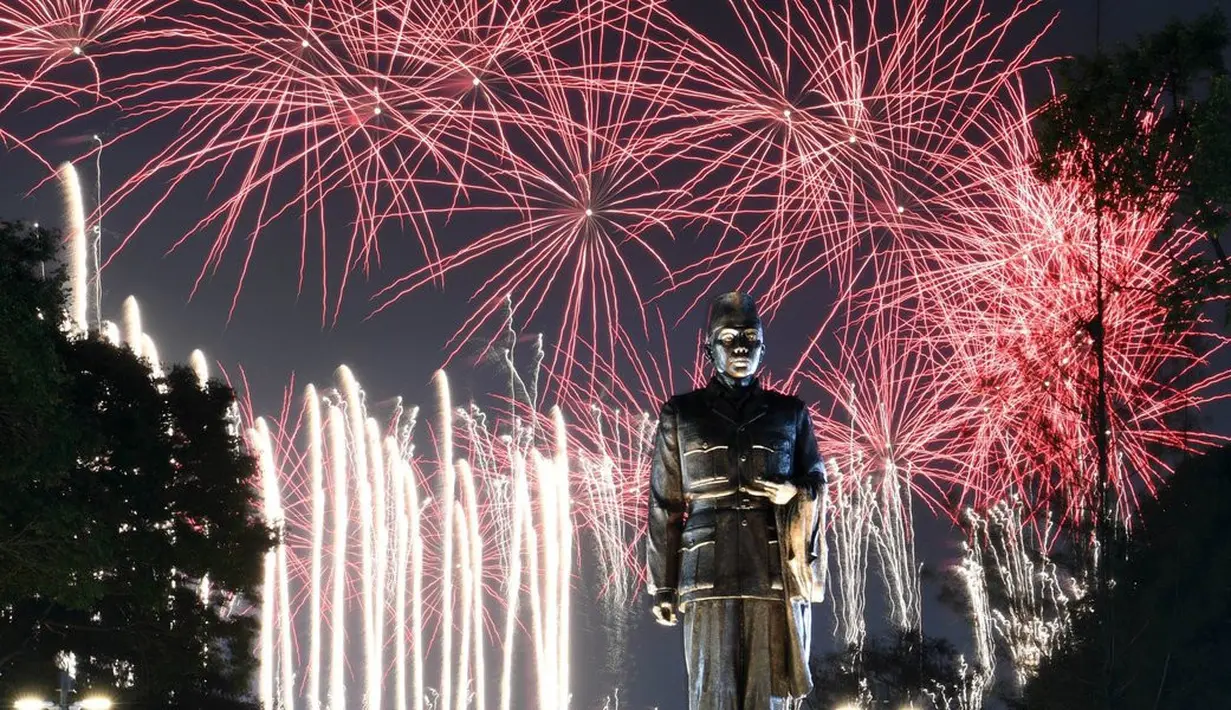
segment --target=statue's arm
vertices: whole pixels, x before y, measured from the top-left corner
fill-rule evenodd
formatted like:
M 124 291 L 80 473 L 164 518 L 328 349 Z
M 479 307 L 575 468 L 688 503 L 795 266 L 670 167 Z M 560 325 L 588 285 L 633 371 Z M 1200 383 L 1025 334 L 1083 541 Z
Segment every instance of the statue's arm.
M 825 473 L 809 412 L 806 406 L 801 406 L 801 410 L 796 419 L 794 466 L 789 480 L 802 493 L 806 494 L 809 500 L 817 500 L 823 491 L 826 481 Z
M 827 538 L 828 497 L 825 488 L 827 482 L 824 464 L 821 458 L 809 412 L 805 405 L 797 421 L 795 467 L 791 480 L 800 491 L 816 503 L 808 543 L 809 559 L 813 572 L 812 602 L 823 603 L 827 584 L 828 561 Z
M 647 544 L 648 590 L 659 603 L 669 601 L 674 604 L 677 596 L 679 569 L 679 551 L 685 507 L 682 485 L 678 436 L 678 418 L 675 405 L 669 401 L 660 410 L 650 475 Z

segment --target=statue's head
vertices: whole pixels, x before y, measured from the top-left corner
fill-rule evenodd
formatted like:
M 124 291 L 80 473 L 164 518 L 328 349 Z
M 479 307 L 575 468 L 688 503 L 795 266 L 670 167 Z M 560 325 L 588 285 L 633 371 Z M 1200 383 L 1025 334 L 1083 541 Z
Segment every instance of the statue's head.
M 746 383 L 759 370 L 765 350 L 762 324 L 752 297 L 742 292 L 729 292 L 719 296 L 711 303 L 706 334 L 705 352 L 717 373 L 737 382 Z

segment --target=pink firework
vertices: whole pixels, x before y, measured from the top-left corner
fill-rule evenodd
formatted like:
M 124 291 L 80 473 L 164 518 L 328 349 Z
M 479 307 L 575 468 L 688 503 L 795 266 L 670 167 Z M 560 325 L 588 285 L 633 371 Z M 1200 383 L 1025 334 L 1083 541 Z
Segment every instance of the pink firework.
M 787 295 L 826 271 L 844 285 L 851 278 L 858 249 L 878 246 L 875 225 L 909 210 L 919 210 L 948 183 L 943 158 L 949 152 L 966 150 L 972 127 L 983 109 L 1026 64 L 1026 48 L 1003 58 L 1007 29 L 1036 2 L 1018 2 L 1002 20 L 991 20 L 978 1 L 813 3 L 799 0 L 765 3 L 730 0 L 747 47 L 734 49 L 679 22 L 679 49 L 687 77 L 678 93 L 685 125 L 662 133 L 663 147 L 690 146 L 687 157 L 695 166 L 684 189 L 690 208 L 726 218 L 734 226 L 721 234 L 714 252 L 696 261 L 680 284 L 696 283 L 708 291 L 735 268 L 745 286 L 765 291 L 766 308 L 772 311 Z
M 455 337 L 450 356 L 494 319 L 501 317 L 510 297 L 517 311 L 533 325 L 555 322 L 550 340 L 560 347 L 550 358 L 550 370 L 561 380 L 593 376 L 582 342 L 588 344 L 596 358 L 611 362 L 621 339 L 650 328 L 641 305 L 649 299 L 644 290 L 647 270 L 669 281 L 673 272 L 659 253 L 659 245 L 672 238 L 672 221 L 706 219 L 705 215 L 669 206 L 681 193 L 663 182 L 672 172 L 667 160 L 646 149 L 670 104 L 671 84 L 659 84 L 654 95 L 646 95 L 644 74 L 654 47 L 645 38 L 659 13 L 614 3 L 586 5 L 542 32 L 553 41 L 550 51 L 533 57 L 533 78 L 512 87 L 520 104 L 515 114 L 501 114 L 500 134 L 487 136 L 494 155 L 476 161 L 491 182 L 469 187 L 472 203 L 449 209 L 462 225 L 475 225 L 479 231 L 459 248 L 394 282 L 380 294 L 380 311 L 410 293 L 458 270 L 486 265 L 485 276 L 472 299 L 476 309 Z M 581 61 L 566 65 L 555 56 L 574 53 Z M 619 62 L 604 62 L 603 55 L 619 51 Z M 490 230 L 479 226 L 489 221 L 500 225 Z M 634 326 L 623 330 L 630 317 Z
M 132 34 L 147 18 L 169 4 L 172 0 L 9 0 L 0 7 L 0 114 L 37 109 L 46 105 L 71 106 L 74 113 L 109 102 L 102 88 L 104 77 L 99 65 L 101 58 L 122 55 L 133 49 Z M 11 141 L 28 149 L 26 141 L 0 127 L 0 141 Z

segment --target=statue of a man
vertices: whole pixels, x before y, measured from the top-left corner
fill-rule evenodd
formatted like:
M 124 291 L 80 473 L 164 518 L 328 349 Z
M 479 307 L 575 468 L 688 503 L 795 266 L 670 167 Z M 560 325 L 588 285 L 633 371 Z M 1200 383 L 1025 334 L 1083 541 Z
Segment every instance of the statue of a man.
M 672 397 L 661 407 L 650 481 L 647 554 L 649 591 L 653 598 L 652 614 L 659 623 L 672 626 L 682 617 L 690 710 L 773 710 L 795 708 L 812 688 L 808 665 L 812 602 L 823 600 L 826 566 L 823 525 L 825 476 L 807 407 L 800 399 L 762 388 L 756 378 L 765 350 L 762 324 L 751 296 L 734 291 L 720 296 L 711 305 L 704 349 L 716 372 L 705 388 Z

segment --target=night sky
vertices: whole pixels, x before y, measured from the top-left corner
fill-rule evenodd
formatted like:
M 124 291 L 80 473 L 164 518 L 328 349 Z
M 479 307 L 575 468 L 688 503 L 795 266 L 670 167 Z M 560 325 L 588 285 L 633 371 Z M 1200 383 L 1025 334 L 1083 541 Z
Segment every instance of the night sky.
M 202 212 L 200 193 L 185 191 L 147 223 L 104 273 L 104 316 L 118 320 L 122 299 L 134 294 L 142 305 L 145 328 L 154 335 L 164 361 L 185 360 L 192 348 L 200 348 L 235 376 L 243 367 L 257 411 L 276 412 L 292 372 L 297 392 L 306 382 L 328 383 L 338 364 L 350 364 L 373 403 L 399 395 L 431 407 L 429 378 L 442 361 L 442 347 L 472 310 L 466 300 L 475 291 L 474 270 L 449 280 L 445 289 L 422 290 L 372 318 L 367 296 L 420 261 L 414 247 L 399 246 L 396 233 L 382 232 L 384 266 L 366 281 L 359 274 L 335 323 L 322 324 L 319 287 L 309 274 L 303 293 L 298 296 L 298 229 L 290 224 L 284 240 L 275 231 L 262 236 L 234 317 L 227 318 L 245 244 L 240 244 L 190 300 L 190 292 L 209 245 L 201 238 L 168 255 L 167 249 Z M 645 613 L 634 632 L 626 678 L 595 678 L 580 661 L 574 664 L 575 707 L 588 707 L 618 681 L 624 708 L 681 707 L 683 671 L 679 630 L 656 628 Z M 58 224 L 62 210 L 58 190 L 53 183 L 26 194 L 44 173 L 26 154 L 0 152 L 0 218 Z M 1094 49 L 1095 0 L 1046 0 L 1020 24 L 1024 39 L 1058 12 L 1058 19 L 1036 52 L 1036 58 L 1086 52 Z M 1225 4 L 1208 0 L 1106 0 L 1101 33 L 1105 43 L 1128 41 L 1174 17 L 1186 18 Z M 957 559 L 958 535 L 943 522 L 917 519 L 919 559 L 935 569 Z M 825 295 L 814 291 L 809 297 L 796 297 L 767 329 L 771 373 L 776 352 L 790 359 L 810 333 L 791 332 L 789 314 L 806 312 L 808 301 Z M 935 588 L 924 587 L 924 630 L 968 646 L 966 625 L 935 601 Z M 458 365 L 450 370 L 457 398 L 488 393 L 490 371 Z M 136 216 L 133 202 L 104 218 L 105 250 L 130 229 Z M 721 35 L 721 14 L 699 10 L 701 0 L 675 0 L 679 10 L 697 25 Z M 135 165 L 135 157 L 108 151 L 102 166 L 104 192 Z M 680 374 L 692 365 L 692 321 L 671 341 Z M 64 146 L 64 156 L 44 150 L 53 164 L 78 151 L 87 134 L 53 137 L 51 144 Z M 601 642 L 583 637 L 602 630 L 594 625 L 579 631 L 579 644 L 601 662 Z M 817 608 L 817 636 L 827 645 L 833 619 L 828 609 Z M 986 7 L 993 16 L 1003 15 L 1007 0 L 989 0 Z M 5 116 L 0 121 L 24 131 L 23 116 Z M 877 611 L 873 581 L 869 588 L 871 619 Z M 690 240 L 680 238 L 672 248 L 692 249 Z M 93 185 L 92 171 L 82 165 L 84 178 Z M 88 130 L 105 132 L 112 128 L 103 124 Z M 665 304 L 681 310 L 686 301 Z

